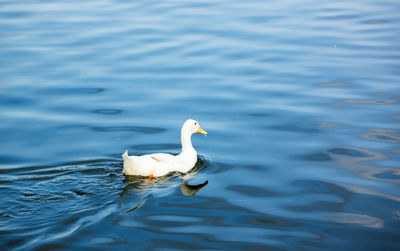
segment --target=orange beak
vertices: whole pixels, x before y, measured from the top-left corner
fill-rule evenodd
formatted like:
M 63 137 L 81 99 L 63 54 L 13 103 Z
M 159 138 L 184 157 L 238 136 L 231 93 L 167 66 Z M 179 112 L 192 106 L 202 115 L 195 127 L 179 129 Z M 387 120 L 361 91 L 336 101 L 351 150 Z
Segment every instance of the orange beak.
M 197 133 L 201 133 L 202 134 L 207 135 L 207 132 L 200 127 L 199 128 L 197 132 Z

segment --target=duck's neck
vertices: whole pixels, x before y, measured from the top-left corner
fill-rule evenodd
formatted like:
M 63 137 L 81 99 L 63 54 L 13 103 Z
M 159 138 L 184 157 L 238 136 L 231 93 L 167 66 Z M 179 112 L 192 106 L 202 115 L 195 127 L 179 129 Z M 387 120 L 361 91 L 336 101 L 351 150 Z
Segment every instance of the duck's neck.
M 196 152 L 192 145 L 191 138 L 191 133 L 183 128 L 182 127 L 181 134 L 181 138 L 182 150 L 181 154 L 188 153 L 196 153 Z

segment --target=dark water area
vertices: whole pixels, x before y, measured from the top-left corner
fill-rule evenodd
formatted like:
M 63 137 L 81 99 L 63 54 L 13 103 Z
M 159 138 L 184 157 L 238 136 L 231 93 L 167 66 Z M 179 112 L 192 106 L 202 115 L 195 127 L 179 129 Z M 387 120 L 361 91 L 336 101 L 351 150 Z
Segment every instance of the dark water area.
M 1 1 L 0 6 L 0 243 L 2 250 L 154 250 L 400 250 L 400 104 L 400 2 L 391 0 L 335 1 L 112 1 Z M 179 128 L 188 117 L 198 120 L 209 136 L 193 135 L 192 141 L 200 156 L 196 167 L 188 174 L 175 173 L 152 180 L 122 177 L 122 153 L 127 149 L 135 155 L 159 152 L 180 153 Z

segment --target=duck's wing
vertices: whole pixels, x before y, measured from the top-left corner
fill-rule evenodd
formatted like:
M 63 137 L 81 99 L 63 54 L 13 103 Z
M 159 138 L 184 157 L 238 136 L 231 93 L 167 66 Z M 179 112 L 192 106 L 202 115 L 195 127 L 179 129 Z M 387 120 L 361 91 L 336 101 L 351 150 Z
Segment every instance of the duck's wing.
M 166 164 L 171 164 L 176 163 L 176 159 L 177 160 L 175 155 L 168 154 L 162 153 L 157 153 L 153 154 L 143 155 L 145 156 L 153 161 L 157 162 L 155 163 Z
M 151 159 L 152 160 L 154 164 L 153 175 L 156 176 L 163 176 L 169 173 L 169 172 L 176 171 L 178 166 L 180 165 L 180 162 L 178 157 L 174 155 L 161 153 L 156 153 L 158 154 L 152 154 L 146 155 L 146 157 Z

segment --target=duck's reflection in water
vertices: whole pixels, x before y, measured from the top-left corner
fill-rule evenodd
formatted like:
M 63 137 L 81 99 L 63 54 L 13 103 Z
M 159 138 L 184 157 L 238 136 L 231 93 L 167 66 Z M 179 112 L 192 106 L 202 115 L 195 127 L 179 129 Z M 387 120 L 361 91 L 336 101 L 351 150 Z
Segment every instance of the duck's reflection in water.
M 128 200 L 131 201 L 132 197 L 137 197 L 136 205 L 125 212 L 126 213 L 131 212 L 141 207 L 142 205 L 149 195 L 166 195 L 174 193 L 176 190 L 177 184 L 177 180 L 170 176 L 159 177 L 151 179 L 145 178 L 138 176 L 126 176 L 124 181 L 127 185 L 123 187 L 119 197 L 126 199 L 129 198 Z M 203 188 L 208 184 L 208 180 L 198 184 L 188 184 L 188 180 L 193 176 L 191 175 L 185 175 L 181 180 L 179 187 L 182 194 L 186 196 L 194 196 Z
M 169 177 L 163 177 L 151 179 L 145 179 L 139 176 L 126 176 L 124 182 L 128 184 L 122 189 L 120 196 L 124 196 L 127 192 L 133 192 L 138 194 L 142 194 L 146 192 L 150 188 L 157 190 L 162 189 L 170 188 L 174 186 L 175 182 L 171 181 Z M 208 184 L 208 180 L 202 183 L 198 184 L 188 184 L 186 177 L 181 179 L 180 189 L 183 195 L 189 196 L 193 196 Z
M 192 196 L 196 195 L 196 193 L 206 186 L 208 184 L 208 180 L 200 184 L 194 185 L 189 185 L 185 179 L 182 179 L 181 182 L 180 189 L 183 195 L 188 196 Z
M 145 179 L 139 176 L 126 176 L 124 182 L 128 184 L 122 189 L 120 196 L 124 196 L 127 192 L 134 192 L 138 194 L 142 194 L 146 192 L 150 187 L 157 189 L 157 188 L 161 189 L 171 187 L 176 182 L 170 181 L 169 177 L 164 177 L 152 179 Z M 183 195 L 189 196 L 193 196 L 204 187 L 208 184 L 208 179 L 204 182 L 199 184 L 193 185 L 188 184 L 187 179 L 183 178 L 181 180 L 180 188 Z

